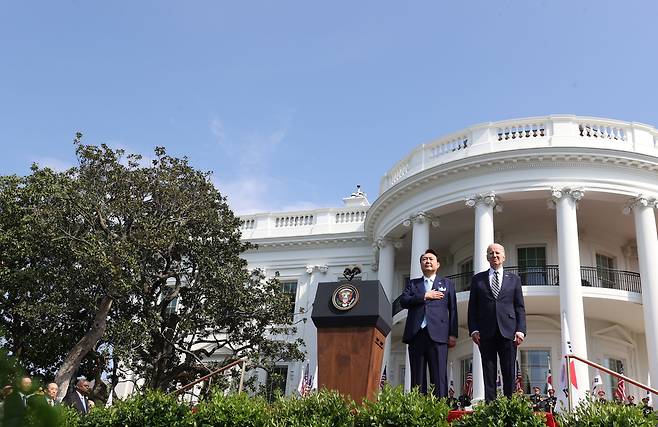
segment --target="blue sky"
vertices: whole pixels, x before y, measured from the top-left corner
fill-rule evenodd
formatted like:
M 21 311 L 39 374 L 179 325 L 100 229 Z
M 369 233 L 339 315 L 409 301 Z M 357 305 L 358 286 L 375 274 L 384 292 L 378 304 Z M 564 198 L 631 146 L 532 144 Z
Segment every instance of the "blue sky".
M 215 182 L 238 213 L 335 206 L 360 183 L 372 202 L 377 196 L 380 177 L 415 146 L 476 123 L 529 116 L 568 113 L 658 124 L 658 50 L 655 19 L 658 15 L 658 1 L 503 1 L 330 1 L 59 1 L 0 1 L 0 174 L 26 174 L 32 161 L 62 169 L 74 163 L 72 139 L 76 130 L 85 133 L 85 143 L 105 144 L 148 155 L 156 145 L 165 146 L 172 155 L 188 156 L 195 167 L 214 171 Z

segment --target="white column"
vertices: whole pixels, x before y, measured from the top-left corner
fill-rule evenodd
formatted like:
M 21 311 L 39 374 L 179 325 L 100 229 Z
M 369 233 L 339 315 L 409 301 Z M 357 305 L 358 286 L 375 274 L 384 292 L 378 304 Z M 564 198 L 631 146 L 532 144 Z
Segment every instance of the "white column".
M 495 193 L 491 193 L 475 195 L 466 200 L 466 206 L 475 208 L 473 265 L 474 273 L 486 270 L 489 266 L 486 256 L 486 250 L 488 246 L 494 242 L 494 232 L 493 211 L 497 201 Z M 472 372 L 473 378 L 473 402 L 484 401 L 484 387 L 482 363 L 479 347 L 474 343 L 472 344 L 473 350 Z
M 652 198 L 650 199 L 640 195 L 640 196 L 631 201 L 630 207 L 633 211 L 634 217 L 641 284 L 645 332 L 647 347 L 647 353 L 649 357 L 649 372 L 651 378 L 658 378 L 658 330 L 658 243 L 656 222 L 654 212 L 654 207 L 658 207 L 656 200 Z
M 559 276 L 560 310 L 560 317 L 565 316 L 567 321 L 572 348 L 575 354 L 586 359 L 588 355 L 587 351 L 585 321 L 582 292 L 580 254 L 579 249 L 577 215 L 576 210 L 578 201 L 582 199 L 584 192 L 579 189 L 552 189 L 552 196 L 556 209 Z M 578 385 L 581 391 L 578 395 L 582 398 L 586 397 L 582 390 L 589 389 L 590 385 L 588 367 L 584 363 L 576 362 L 576 369 Z M 562 342 L 565 342 L 565 331 L 562 331 Z
M 385 238 L 378 238 L 374 246 L 379 250 L 378 269 L 378 279 L 382 285 L 385 293 L 390 302 L 393 303 L 395 296 L 393 292 L 394 276 L 394 267 L 395 247 L 391 239 Z M 391 375 L 392 369 L 389 365 L 392 347 L 392 330 L 386 338 L 382 368 L 383 369 L 388 366 L 388 375 Z
M 410 263 L 410 278 L 417 278 L 422 276 L 422 271 L 420 265 L 420 257 L 429 247 L 429 240 L 431 216 L 424 212 L 420 212 L 403 223 L 404 226 L 412 226 L 411 262 Z M 406 350 L 405 365 L 405 369 L 404 390 L 408 392 L 411 388 L 410 365 L 407 346 Z
M 429 247 L 429 238 L 431 217 L 427 214 L 423 212 L 420 212 L 408 220 L 404 222 L 405 227 L 412 223 L 412 240 L 411 251 L 410 274 L 410 278 L 417 278 L 422 276 L 422 271 L 420 265 L 420 257 Z

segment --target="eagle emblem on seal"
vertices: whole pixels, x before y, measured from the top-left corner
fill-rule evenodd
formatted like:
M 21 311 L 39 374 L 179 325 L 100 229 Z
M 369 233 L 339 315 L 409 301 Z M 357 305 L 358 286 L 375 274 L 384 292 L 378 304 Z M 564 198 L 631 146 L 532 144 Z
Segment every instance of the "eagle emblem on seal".
M 353 285 L 349 284 L 344 284 L 337 287 L 333 294 L 332 299 L 333 306 L 337 309 L 342 311 L 346 311 L 351 309 L 358 303 L 359 297 L 359 293 L 357 289 Z

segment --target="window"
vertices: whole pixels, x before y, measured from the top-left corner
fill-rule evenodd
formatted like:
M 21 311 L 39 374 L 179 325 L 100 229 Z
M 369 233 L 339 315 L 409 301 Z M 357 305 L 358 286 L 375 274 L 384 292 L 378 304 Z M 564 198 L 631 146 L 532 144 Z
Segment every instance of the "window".
M 518 271 L 520 277 L 523 285 L 544 285 L 547 283 L 546 276 L 546 252 L 545 247 L 524 247 L 517 249 Z
M 615 288 L 614 259 L 610 257 L 597 253 L 596 258 L 597 276 L 601 284 L 601 287 L 610 288 Z
M 177 309 L 179 297 L 176 297 L 170 301 L 165 309 L 166 314 L 168 315 L 172 315 L 177 313 Z
M 287 366 L 275 366 L 272 370 L 267 373 L 266 388 L 266 394 L 268 401 L 272 401 L 278 394 L 285 395 L 286 391 L 288 368 Z
M 281 292 L 288 296 L 290 303 L 290 315 L 292 321 L 295 312 L 295 308 L 297 285 L 297 280 L 280 280 L 280 286 Z
M 473 259 L 469 258 L 460 263 L 459 268 L 459 275 L 455 278 L 456 292 L 464 291 L 468 290 L 470 286 L 470 282 L 472 278 L 474 272 Z
M 455 394 L 458 396 L 464 393 L 464 387 L 466 383 L 466 377 L 469 372 L 472 374 L 472 358 L 471 357 L 467 358 L 459 360 L 460 370 L 460 379 L 461 389 L 457 390 Z
M 533 387 L 537 386 L 545 393 L 547 392 L 546 385 L 546 381 L 549 368 L 550 353 L 550 349 L 536 349 L 532 350 L 521 350 L 519 356 L 520 357 L 519 366 L 523 379 L 523 387 L 526 394 L 530 393 Z
M 602 373 L 604 389 L 606 393 L 606 399 L 610 400 L 614 399 L 618 381 L 616 377 L 608 374 Z M 623 373 L 623 369 L 624 363 L 622 360 L 613 358 L 605 358 L 602 365 L 613 371 L 619 373 Z

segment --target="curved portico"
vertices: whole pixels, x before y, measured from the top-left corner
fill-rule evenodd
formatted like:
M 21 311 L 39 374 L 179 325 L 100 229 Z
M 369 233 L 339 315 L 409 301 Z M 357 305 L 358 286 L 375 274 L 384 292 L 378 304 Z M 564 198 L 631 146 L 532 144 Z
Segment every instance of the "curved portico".
M 656 331 L 658 303 L 658 274 L 654 260 L 658 258 L 655 216 L 655 196 L 658 192 L 658 149 L 656 145 L 657 130 L 644 125 L 571 116 L 547 117 L 480 125 L 417 148 L 382 179 L 382 194 L 368 210 L 365 225 L 366 235 L 374 240 L 392 242 L 379 256 L 379 278 L 384 283 L 392 283 L 391 292 L 399 295 L 406 257 L 410 277 L 420 275 L 418 260 L 420 251 L 431 245 L 441 254 L 441 275 L 461 274 L 467 266 L 472 271 L 482 271 L 488 266 L 485 256 L 486 246 L 496 239 L 507 247 L 509 266 L 517 265 L 519 248 L 544 246 L 546 264 L 557 265 L 559 283 L 524 287 L 529 316 L 548 316 L 559 325 L 563 313 L 566 318 L 575 352 L 587 358 L 587 329 L 597 322 L 596 310 L 635 304 L 641 298 L 644 318 L 629 322 L 628 330 L 645 331 L 647 355 L 658 354 Z M 592 286 L 591 290 L 583 286 L 583 268 L 600 268 L 598 256 L 617 259 L 619 270 L 640 272 L 642 292 Z M 483 397 L 483 389 L 477 347 L 473 347 L 474 398 Z M 460 309 L 461 343 L 467 345 L 465 307 Z M 656 358 L 648 357 L 646 369 L 658 379 Z M 587 368 L 578 367 L 579 384 L 590 384 Z M 398 269 L 382 268 L 392 257 Z M 394 321 L 403 322 L 405 314 L 397 314 Z M 459 297 L 464 306 L 468 294 L 464 292 Z M 618 292 L 628 292 L 628 302 Z M 536 294 L 543 287 L 548 295 Z
M 463 384 L 465 370 L 474 372 L 474 398 L 484 397 L 478 354 L 468 335 L 466 316 L 471 274 L 487 268 L 486 246 L 494 240 L 505 245 L 507 256 L 505 267 L 521 275 L 526 305 L 528 334 L 520 350 L 521 368 L 529 370 L 530 383 L 541 384 L 541 376 L 552 368 L 554 378 L 559 377 L 563 316 L 567 321 L 576 353 L 617 370 L 622 364 L 626 374 L 646 383 L 648 373 L 658 379 L 658 252 L 656 224 L 656 198 L 658 194 L 658 130 L 646 125 L 605 119 L 560 115 L 480 124 L 417 147 L 382 177 L 380 194 L 371 206 L 361 189 L 344 199 L 343 207 L 242 216 L 242 237 L 259 245 L 245 254 L 251 268 L 261 268 L 268 276 L 278 276 L 283 288 L 294 294 L 298 333 L 285 339 L 302 338 L 312 367 L 317 353 L 313 323 L 304 321 L 319 283 L 339 280 L 346 266 L 360 264 L 364 280 L 379 279 L 394 307 L 394 325 L 386 343 L 385 362 L 389 382 L 404 384 L 406 350 L 401 340 L 406 314 L 395 302 L 409 277 L 420 276 L 419 256 L 429 246 L 440 254 L 440 274 L 456 281 L 460 328 L 457 346 L 449 352 L 457 388 Z M 304 363 L 282 362 L 289 392 L 298 386 Z M 578 367 L 578 381 L 588 387 L 594 372 Z

